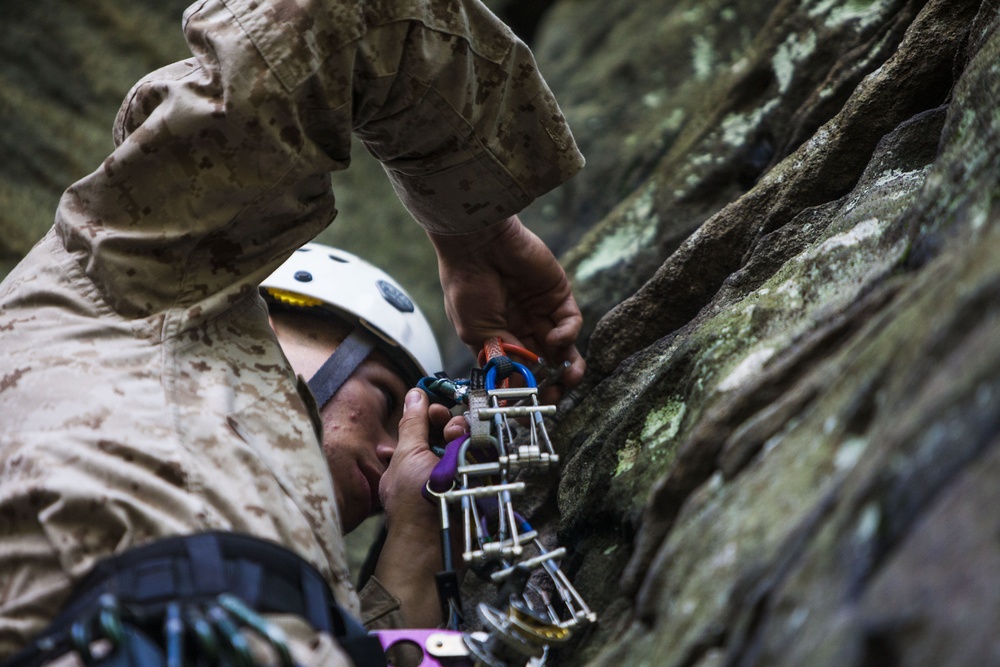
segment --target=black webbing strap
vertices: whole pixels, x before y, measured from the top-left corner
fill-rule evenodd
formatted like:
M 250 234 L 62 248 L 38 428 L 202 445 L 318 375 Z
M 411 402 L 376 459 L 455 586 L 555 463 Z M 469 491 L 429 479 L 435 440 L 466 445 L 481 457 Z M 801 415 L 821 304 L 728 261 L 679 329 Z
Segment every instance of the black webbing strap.
M 183 540 L 191 563 L 198 565 L 191 572 L 194 589 L 205 594 L 220 593 L 226 585 L 226 579 L 222 554 L 217 534 L 211 533 L 191 535 Z
M 325 405 L 362 362 L 366 359 L 376 344 L 374 337 L 361 329 L 356 328 L 344 340 L 310 379 L 307 383 L 316 400 L 317 408 L 322 409 Z

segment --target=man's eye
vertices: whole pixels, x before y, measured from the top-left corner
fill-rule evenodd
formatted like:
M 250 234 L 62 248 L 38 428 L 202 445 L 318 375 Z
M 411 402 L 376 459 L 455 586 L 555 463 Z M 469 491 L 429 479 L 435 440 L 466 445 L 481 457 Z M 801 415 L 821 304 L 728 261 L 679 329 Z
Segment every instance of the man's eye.
M 394 396 L 390 391 L 383 389 L 382 392 L 385 404 L 385 416 L 387 420 L 390 417 L 394 414 L 397 402 Z

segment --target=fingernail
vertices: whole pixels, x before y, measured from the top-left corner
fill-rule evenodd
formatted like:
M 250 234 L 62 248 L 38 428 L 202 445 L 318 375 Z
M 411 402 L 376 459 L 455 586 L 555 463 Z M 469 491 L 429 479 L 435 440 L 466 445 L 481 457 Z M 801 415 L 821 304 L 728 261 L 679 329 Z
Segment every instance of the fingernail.
M 410 408 L 420 405 L 422 398 L 422 390 L 418 389 L 410 389 L 405 397 L 405 407 Z

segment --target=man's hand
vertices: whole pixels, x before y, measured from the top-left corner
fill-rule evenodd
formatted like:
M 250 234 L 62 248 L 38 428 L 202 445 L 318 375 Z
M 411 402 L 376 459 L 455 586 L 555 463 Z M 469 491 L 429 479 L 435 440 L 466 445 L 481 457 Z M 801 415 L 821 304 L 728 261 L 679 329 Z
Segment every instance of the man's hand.
M 449 419 L 450 413 L 442 405 L 432 405 L 422 390 L 412 389 L 406 394 L 403 417 L 400 422 L 398 443 L 389 465 L 380 482 L 379 491 L 386 516 L 387 537 L 374 573 L 382 585 L 400 600 L 407 627 L 436 627 L 442 622 L 434 577 L 443 567 L 441 552 L 439 506 L 422 497 L 423 489 L 439 459 L 429 448 L 428 439 L 430 427 L 442 428 L 450 440 L 462 433 L 461 417 Z
M 452 417 L 447 408 L 439 404 L 430 404 L 425 392 L 418 389 L 411 389 L 406 393 L 403 415 L 399 425 L 398 443 L 389 465 L 380 482 L 379 495 L 390 529 L 393 522 L 410 524 L 428 522 L 439 528 L 439 512 L 436 504 L 430 502 L 421 495 L 432 471 L 440 459 L 430 450 L 429 437 L 431 428 L 443 433 L 445 442 L 450 442 L 469 430 L 465 416 Z
M 437 252 L 440 277 L 445 296 L 446 311 L 460 338 L 477 353 L 488 338 L 499 337 L 506 342 L 520 345 L 538 353 L 551 365 L 571 362 L 561 379 L 561 385 L 571 388 L 579 384 L 585 370 L 585 363 L 575 344 L 582 325 L 582 316 L 573 296 L 566 274 L 548 247 L 534 234 L 522 225 L 517 216 L 513 216 L 480 233 L 455 236 L 428 234 Z

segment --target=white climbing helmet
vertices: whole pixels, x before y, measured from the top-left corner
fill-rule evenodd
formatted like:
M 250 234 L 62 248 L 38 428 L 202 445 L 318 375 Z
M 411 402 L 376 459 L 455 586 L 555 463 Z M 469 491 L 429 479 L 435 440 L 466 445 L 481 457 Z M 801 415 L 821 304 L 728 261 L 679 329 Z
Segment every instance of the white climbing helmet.
M 261 284 L 261 289 L 269 299 L 292 307 L 321 308 L 332 312 L 352 326 L 360 326 L 375 335 L 378 348 L 411 375 L 410 380 L 434 374 L 442 369 L 441 355 L 430 324 L 417 305 L 389 275 L 374 265 L 348 252 L 317 243 L 307 243 L 295 252 Z

